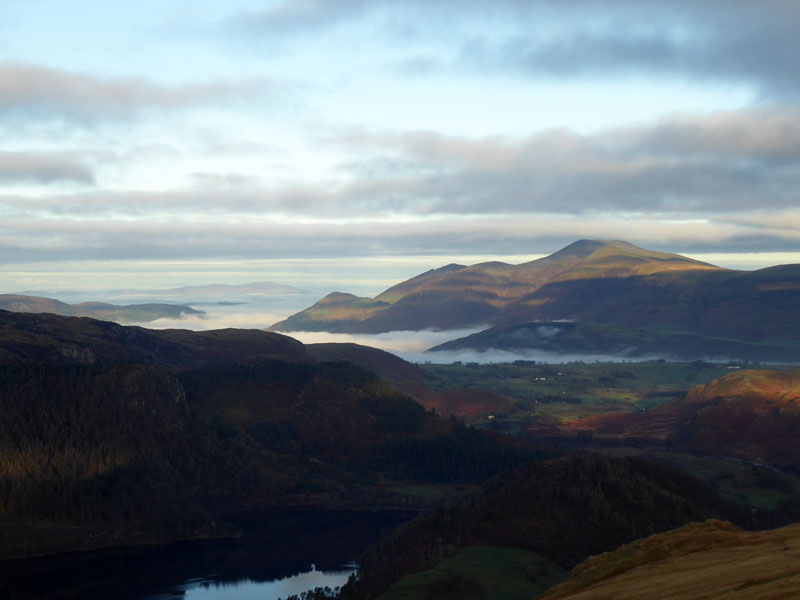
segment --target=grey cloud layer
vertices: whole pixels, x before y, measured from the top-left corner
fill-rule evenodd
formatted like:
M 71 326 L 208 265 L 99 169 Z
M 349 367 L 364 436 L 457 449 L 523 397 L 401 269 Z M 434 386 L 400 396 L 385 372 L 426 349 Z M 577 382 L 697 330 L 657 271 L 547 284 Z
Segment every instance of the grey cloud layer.
M 0 62 L 0 115 L 6 115 L 39 118 L 60 118 L 83 121 L 128 118 L 148 109 L 168 110 L 262 96 L 270 92 L 270 86 L 262 82 L 250 82 L 240 83 L 218 82 L 173 86 L 164 86 L 143 78 L 103 78 L 30 64 L 11 62 Z
M 565 219 L 561 216 L 531 216 L 511 218 L 486 217 L 482 219 L 456 218 L 432 222 L 396 223 L 388 220 L 341 224 L 334 223 L 296 224 L 250 220 L 199 223 L 188 218 L 132 220 L 4 220 L 0 227 L 0 253 L 7 262 L 80 259 L 189 259 L 378 256 L 382 255 L 525 254 L 551 252 L 579 238 L 587 237 L 624 239 L 647 246 L 675 252 L 729 251 L 800 251 L 800 234 L 797 227 L 776 229 L 764 223 L 747 224 L 702 222 L 673 224 L 655 219 L 641 221 L 598 217 Z M 794 214 L 794 223 L 800 222 L 800 214 Z
M 47 184 L 59 182 L 72 182 L 86 184 L 94 184 L 94 176 L 91 168 L 82 162 L 65 154 L 51 153 L 0 152 L 0 183 L 12 184 L 19 183 L 36 183 Z
M 101 190 L 77 194 L 44 195 L 26 200 L 24 211 L 74 218 L 185 215 L 239 219 L 280 215 L 288 219 L 354 219 L 395 216 L 416 219 L 439 215 L 541 214 L 579 215 L 613 213 L 665 215 L 671 218 L 719 218 L 712 215 L 782 212 L 797 208 L 800 185 L 800 116 L 795 110 L 775 109 L 718 113 L 709 115 L 666 119 L 649 126 L 622 128 L 594 135 L 580 135 L 564 130 L 545 131 L 517 141 L 496 137 L 473 139 L 459 138 L 432 132 L 391 133 L 349 132 L 324 141 L 345 154 L 362 157 L 341 164 L 347 177 L 340 182 L 320 181 L 264 188 L 255 177 L 234 173 L 194 173 L 192 187 L 154 192 Z M 89 177 L 89 173 L 66 161 L 61 177 Z M 19 206 L 13 197 L 7 197 L 0 205 Z M 19 209 L 7 209 L 23 217 Z
M 497 72 L 553 77 L 628 75 L 685 77 L 750 85 L 765 97 L 783 97 L 800 95 L 800 10 L 793 0 L 729 0 L 638 2 L 627 0 L 578 0 L 567 2 L 556 0 L 499 0 L 489 3 L 472 0 L 386 0 L 366 3 L 361 0 L 288 0 L 263 11 L 245 13 L 234 20 L 243 30 L 267 40 L 299 33 L 315 33 L 357 21 L 362 29 L 374 28 L 369 35 L 401 38 L 407 48 L 407 57 L 398 70 L 428 74 L 437 69 L 448 71 L 454 68 L 479 71 L 482 76 Z M 502 25 L 500 36 L 494 26 L 475 31 L 474 18 Z M 447 52 L 430 54 L 431 43 L 448 46 Z
M 575 214 L 620 210 L 688 214 L 793 208 L 798 205 L 797 191 L 800 181 L 800 114 L 789 111 L 745 111 L 665 120 L 650 126 L 615 130 L 590 137 L 561 130 L 541 132 L 519 142 L 500 138 L 462 139 L 429 132 L 387 134 L 351 133 L 338 139 L 339 143 L 363 147 L 382 155 L 372 170 L 372 177 L 352 186 L 349 196 L 366 202 L 372 197 L 374 209 L 380 208 L 380 199 L 396 208 L 398 204 L 431 213 L 552 212 Z M 370 171 L 368 159 L 365 165 L 355 165 L 360 172 Z M 400 171 L 393 166 L 400 160 L 405 166 Z M 384 166 L 384 178 L 375 174 Z

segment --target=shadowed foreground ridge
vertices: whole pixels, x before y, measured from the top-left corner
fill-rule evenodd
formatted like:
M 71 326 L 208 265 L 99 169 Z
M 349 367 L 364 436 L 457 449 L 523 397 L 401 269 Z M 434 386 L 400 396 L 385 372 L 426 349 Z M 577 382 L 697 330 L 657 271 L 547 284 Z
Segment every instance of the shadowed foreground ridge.
M 577 454 L 533 464 L 515 472 L 499 476 L 483 484 L 479 490 L 458 501 L 419 517 L 370 549 L 361 557 L 361 579 L 346 588 L 343 598 L 372 598 L 402 577 L 424 570 L 453 555 L 460 549 L 478 544 L 516 548 L 533 552 L 564 568 L 570 568 L 587 557 L 656 532 L 669 530 L 689 522 L 713 518 L 737 518 L 738 511 L 725 503 L 702 482 L 671 468 L 638 459 L 617 459 L 591 454 Z
M 474 484 L 535 458 L 539 453 L 512 440 L 471 429 L 426 411 L 422 406 L 374 373 L 341 359 L 347 357 L 382 368 L 391 364 L 405 369 L 401 382 L 415 386 L 416 369 L 393 356 L 352 345 L 317 348 L 315 354 L 293 338 L 258 330 L 156 331 L 81 318 L 0 311 L 0 520 L 0 558 L 118 545 L 163 542 L 182 537 L 234 534 L 237 528 L 225 518 L 241 510 L 301 504 L 337 508 L 427 507 L 460 485 Z M 432 495 L 419 487 L 438 486 Z

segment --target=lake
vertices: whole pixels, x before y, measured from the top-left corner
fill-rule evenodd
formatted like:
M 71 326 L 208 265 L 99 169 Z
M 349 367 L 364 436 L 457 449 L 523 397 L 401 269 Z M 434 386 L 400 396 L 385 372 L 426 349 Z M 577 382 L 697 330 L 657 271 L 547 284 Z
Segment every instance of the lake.
M 406 511 L 332 511 L 310 508 L 294 508 L 242 513 L 230 518 L 244 534 L 238 538 L 186 541 L 160 546 L 126 548 L 70 553 L 33 559 L 0 561 L 0 597 L 10 600 L 81 600 L 85 599 L 160 600 L 172 599 L 199 600 L 273 600 L 316 587 L 334 587 L 342 585 L 355 568 L 355 561 L 362 551 L 396 526 L 414 515 Z

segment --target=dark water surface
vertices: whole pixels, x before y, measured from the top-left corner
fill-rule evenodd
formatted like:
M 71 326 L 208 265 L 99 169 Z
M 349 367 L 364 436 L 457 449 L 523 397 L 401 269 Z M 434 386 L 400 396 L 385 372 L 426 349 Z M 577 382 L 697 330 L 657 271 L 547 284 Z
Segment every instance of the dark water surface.
M 48 557 L 0 562 L 0 598 L 9 600 L 104 599 L 152 600 L 156 599 L 217 600 L 272 600 L 319 586 L 334 587 L 343 583 L 354 568 L 354 559 L 377 539 L 414 514 L 399 511 L 361 512 L 296 508 L 244 513 L 231 518 L 244 533 L 242 538 L 179 542 L 162 546 L 116 549 L 71 553 Z

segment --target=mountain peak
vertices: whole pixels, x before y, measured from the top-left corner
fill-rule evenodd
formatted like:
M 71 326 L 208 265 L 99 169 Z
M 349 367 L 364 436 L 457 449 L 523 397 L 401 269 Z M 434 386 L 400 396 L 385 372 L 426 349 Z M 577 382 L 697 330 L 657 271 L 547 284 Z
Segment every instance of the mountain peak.
M 547 257 L 551 259 L 574 258 L 585 258 L 592 254 L 604 246 L 607 242 L 600 240 L 581 239 L 568 245 Z
M 601 250 L 630 255 L 650 256 L 657 253 L 649 251 L 624 241 L 616 240 L 598 240 L 582 239 L 568 245 L 547 257 L 550 258 L 586 258 L 595 253 Z
M 572 261 L 585 259 L 606 261 L 612 258 L 639 259 L 651 261 L 669 261 L 673 263 L 690 263 L 698 267 L 714 267 L 712 265 L 677 254 L 648 250 L 627 242 L 619 240 L 598 240 L 582 239 L 570 244 L 545 258 L 548 261 Z

